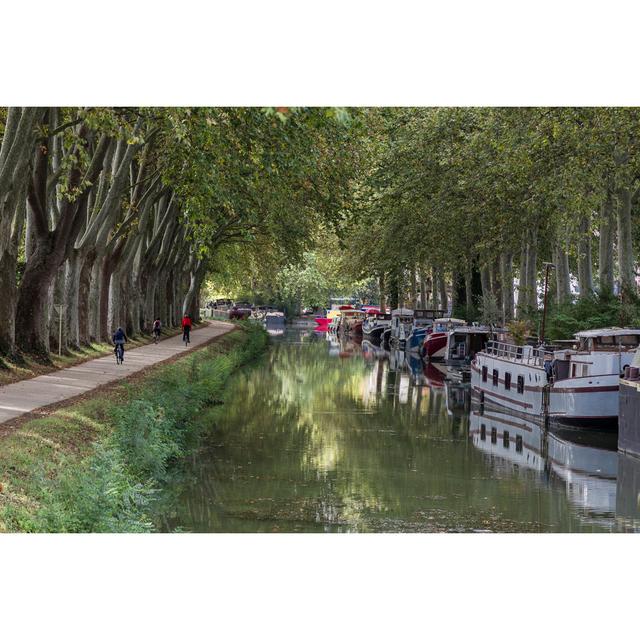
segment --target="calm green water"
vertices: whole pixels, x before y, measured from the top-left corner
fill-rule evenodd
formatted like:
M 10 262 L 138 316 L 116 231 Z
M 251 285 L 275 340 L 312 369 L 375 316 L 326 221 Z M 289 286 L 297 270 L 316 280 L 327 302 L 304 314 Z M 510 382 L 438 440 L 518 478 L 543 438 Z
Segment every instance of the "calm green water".
M 292 331 L 275 340 L 264 360 L 238 374 L 232 383 L 227 403 L 210 414 L 211 429 L 180 486 L 176 487 L 174 505 L 162 527 L 203 532 L 316 532 L 627 531 L 639 529 L 640 462 L 617 454 L 615 435 L 571 432 L 545 434 L 536 424 L 494 412 L 472 410 L 466 385 L 445 382 L 440 371 L 415 361 L 406 362 L 402 354 L 382 355 L 357 344 L 331 342 L 326 334 Z

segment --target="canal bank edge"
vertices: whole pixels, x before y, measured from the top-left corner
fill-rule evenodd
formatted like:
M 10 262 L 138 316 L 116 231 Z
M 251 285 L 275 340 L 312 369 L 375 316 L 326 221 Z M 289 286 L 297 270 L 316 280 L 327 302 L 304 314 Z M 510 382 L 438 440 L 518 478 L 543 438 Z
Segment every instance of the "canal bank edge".
M 229 332 L 169 363 L 164 363 L 69 403 L 43 417 L 25 420 L 20 427 L 2 439 L 0 450 L 0 532 L 139 532 L 155 530 L 151 515 L 153 508 L 180 460 L 195 447 L 200 427 L 196 418 L 205 407 L 221 403 L 227 381 L 234 371 L 263 352 L 269 340 L 263 328 L 253 325 Z

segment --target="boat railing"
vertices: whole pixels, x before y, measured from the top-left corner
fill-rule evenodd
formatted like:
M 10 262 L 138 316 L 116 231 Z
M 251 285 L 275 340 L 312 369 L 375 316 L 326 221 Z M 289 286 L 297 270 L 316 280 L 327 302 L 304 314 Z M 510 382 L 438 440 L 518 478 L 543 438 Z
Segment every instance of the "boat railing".
M 545 350 L 536 348 L 526 345 L 517 345 L 496 341 L 488 341 L 485 350 L 487 354 L 520 362 L 524 364 L 543 367 L 544 363 L 545 355 Z

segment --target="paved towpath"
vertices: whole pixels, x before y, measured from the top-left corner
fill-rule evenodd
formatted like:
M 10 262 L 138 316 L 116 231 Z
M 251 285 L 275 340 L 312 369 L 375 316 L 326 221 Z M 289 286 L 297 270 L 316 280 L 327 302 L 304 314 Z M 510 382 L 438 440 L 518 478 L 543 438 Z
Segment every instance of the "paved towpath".
M 209 321 L 209 323 L 191 333 L 190 344 L 185 347 L 181 334 L 161 341 L 157 344 L 150 344 L 126 351 L 123 365 L 117 365 L 113 354 L 27 380 L 0 387 L 0 424 L 45 406 L 63 401 L 119 379 L 125 378 L 150 366 L 169 359 L 190 349 L 196 348 L 216 337 L 228 332 L 234 328 L 234 324 L 218 321 Z

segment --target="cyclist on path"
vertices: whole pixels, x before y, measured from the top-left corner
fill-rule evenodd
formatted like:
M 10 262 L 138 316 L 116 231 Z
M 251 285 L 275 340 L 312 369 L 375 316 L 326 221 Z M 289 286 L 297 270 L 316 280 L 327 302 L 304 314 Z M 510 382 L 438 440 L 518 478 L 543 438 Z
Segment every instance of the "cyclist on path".
M 118 327 L 118 329 L 113 333 L 112 340 L 114 344 L 114 354 L 118 348 L 121 348 L 121 359 L 123 362 L 124 354 L 124 343 L 129 341 L 122 327 Z
M 190 332 L 192 325 L 192 321 L 189 314 L 185 314 L 182 320 L 183 338 L 185 345 L 190 343 Z
M 161 333 L 161 329 L 162 327 L 160 318 L 158 318 L 154 321 L 153 325 L 153 328 L 154 340 L 156 344 L 159 339 Z

